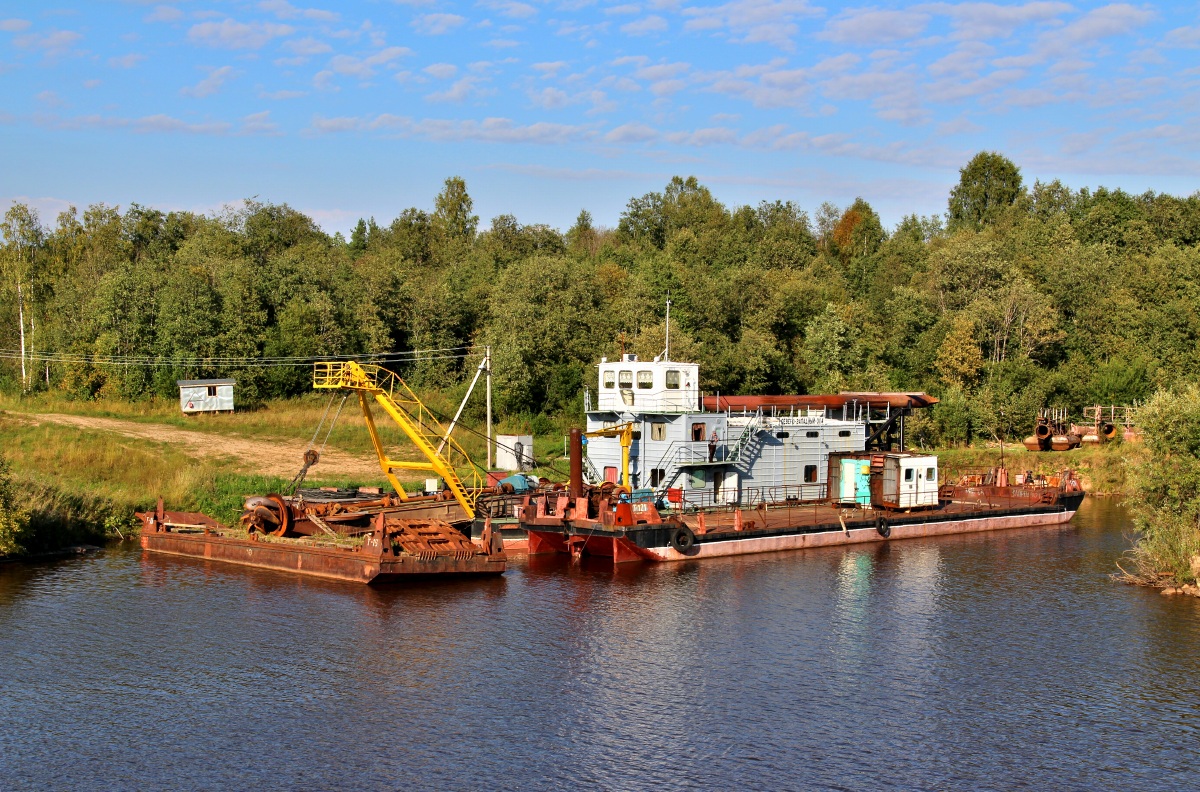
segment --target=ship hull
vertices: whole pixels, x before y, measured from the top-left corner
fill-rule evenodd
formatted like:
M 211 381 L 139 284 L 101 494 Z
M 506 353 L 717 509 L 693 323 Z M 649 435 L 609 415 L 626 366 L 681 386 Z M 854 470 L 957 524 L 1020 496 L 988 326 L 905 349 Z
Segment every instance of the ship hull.
M 727 512 L 735 522 L 749 528 L 708 532 L 699 516 L 666 521 L 654 526 L 609 526 L 593 522 L 565 522 L 557 530 L 527 523 L 530 553 L 566 553 L 611 558 L 614 563 L 637 561 L 663 562 L 700 560 L 719 557 L 911 539 L 1057 525 L 1071 522 L 1083 498 L 1082 492 L 1061 496 L 1056 503 L 1033 507 L 1000 509 L 978 509 L 966 512 L 887 513 L 875 512 L 871 518 L 823 523 L 778 524 L 754 531 L 754 522 L 746 517 L 762 513 L 752 510 Z M 669 537 L 683 525 L 696 537 L 691 547 L 681 551 L 671 544 Z

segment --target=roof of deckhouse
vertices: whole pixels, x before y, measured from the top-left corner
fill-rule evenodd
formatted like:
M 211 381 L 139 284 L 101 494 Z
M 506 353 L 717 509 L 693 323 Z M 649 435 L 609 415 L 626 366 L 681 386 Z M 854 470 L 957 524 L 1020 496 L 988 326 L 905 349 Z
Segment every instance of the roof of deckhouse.
M 841 392 L 837 394 L 787 395 L 767 396 L 704 396 L 704 410 L 715 411 L 730 409 L 740 409 L 820 407 L 838 408 L 850 404 L 868 404 L 873 407 L 910 408 L 929 407 L 939 402 L 937 398 L 923 392 Z

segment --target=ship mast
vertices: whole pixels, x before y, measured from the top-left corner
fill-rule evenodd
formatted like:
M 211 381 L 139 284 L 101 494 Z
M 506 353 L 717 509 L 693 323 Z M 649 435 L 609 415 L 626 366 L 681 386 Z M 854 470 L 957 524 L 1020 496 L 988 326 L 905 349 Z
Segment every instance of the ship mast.
M 665 345 L 664 358 L 665 362 L 670 360 L 669 347 L 670 321 L 670 313 L 671 301 L 668 292 L 668 296 L 666 302 L 666 332 L 665 336 L 666 340 Z

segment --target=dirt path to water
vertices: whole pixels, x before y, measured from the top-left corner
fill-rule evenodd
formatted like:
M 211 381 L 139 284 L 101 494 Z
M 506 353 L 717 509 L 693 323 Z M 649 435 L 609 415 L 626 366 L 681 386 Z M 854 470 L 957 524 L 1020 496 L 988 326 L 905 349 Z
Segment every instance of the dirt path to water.
M 299 470 L 307 443 L 301 440 L 275 439 L 253 439 L 235 434 L 219 434 L 182 429 L 167 425 L 142 423 L 111 418 L 51 413 L 10 413 L 11 417 L 20 416 L 37 424 L 49 423 L 76 427 L 87 430 L 109 432 L 131 438 L 176 446 L 191 457 L 231 459 L 242 472 L 291 478 Z M 381 471 L 374 457 L 350 454 L 327 446 L 318 464 L 310 469 L 310 475 L 323 478 L 354 477 L 372 480 L 381 478 Z

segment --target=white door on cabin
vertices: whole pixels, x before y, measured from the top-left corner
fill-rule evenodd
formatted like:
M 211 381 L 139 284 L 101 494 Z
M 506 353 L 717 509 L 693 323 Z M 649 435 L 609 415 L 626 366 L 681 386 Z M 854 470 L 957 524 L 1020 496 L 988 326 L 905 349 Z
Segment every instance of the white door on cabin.
M 716 502 L 727 504 L 737 504 L 739 497 L 739 475 L 737 471 L 729 470 L 724 471 L 718 471 L 714 477 L 718 483 L 718 488 L 716 494 Z
M 917 494 L 919 485 L 919 476 L 924 475 L 924 470 L 920 469 L 913 463 L 908 464 L 900 463 L 900 509 L 910 509 L 918 504 Z

